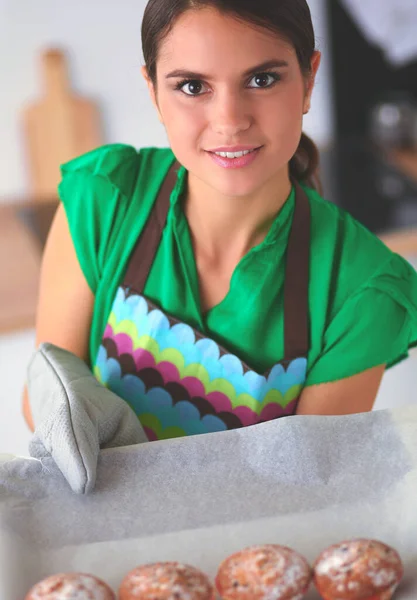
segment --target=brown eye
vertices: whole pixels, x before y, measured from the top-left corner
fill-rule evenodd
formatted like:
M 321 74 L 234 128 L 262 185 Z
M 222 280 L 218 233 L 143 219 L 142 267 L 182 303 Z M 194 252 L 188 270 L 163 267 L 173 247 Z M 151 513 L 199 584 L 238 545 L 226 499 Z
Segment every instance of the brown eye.
M 254 82 L 254 85 L 249 86 L 255 89 L 266 89 L 272 87 L 276 82 L 280 80 L 280 76 L 276 73 L 259 73 L 252 78 L 251 82 Z
M 189 81 L 184 81 L 177 85 L 177 89 L 180 89 L 184 93 L 189 96 L 196 96 L 200 95 L 203 90 L 204 92 L 204 86 L 202 82 L 195 80 Z
M 255 78 L 255 83 L 260 87 L 265 87 L 269 84 L 269 80 L 267 75 L 260 75 Z
M 196 82 L 190 82 L 192 83 L 188 84 L 190 93 L 192 94 L 196 94 L 200 93 L 202 89 L 202 85 L 200 83 Z

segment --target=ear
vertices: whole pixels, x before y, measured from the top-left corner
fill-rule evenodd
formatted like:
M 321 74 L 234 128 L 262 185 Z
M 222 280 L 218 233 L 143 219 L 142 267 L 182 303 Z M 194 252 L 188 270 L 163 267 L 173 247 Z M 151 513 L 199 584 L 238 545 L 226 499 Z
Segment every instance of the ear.
M 141 73 L 145 80 L 151 97 L 152 102 L 157 112 L 159 120 L 163 124 L 162 114 L 161 114 L 158 103 L 156 90 L 154 85 L 152 81 L 149 76 L 146 66 L 141 67 Z
M 320 66 L 321 60 L 321 53 L 316 50 L 313 55 L 311 61 L 311 72 L 307 82 L 306 89 L 306 95 L 304 101 L 304 106 L 303 110 L 304 114 L 308 113 L 311 107 L 311 100 L 314 87 L 315 83 L 316 76 Z

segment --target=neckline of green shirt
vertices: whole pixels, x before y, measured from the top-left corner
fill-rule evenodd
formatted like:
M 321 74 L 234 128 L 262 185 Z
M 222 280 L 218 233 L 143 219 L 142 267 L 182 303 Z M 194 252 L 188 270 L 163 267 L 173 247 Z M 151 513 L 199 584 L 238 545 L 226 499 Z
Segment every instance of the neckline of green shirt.
M 275 249 L 280 240 L 285 246 L 288 241 L 289 222 L 292 216 L 295 203 L 295 189 L 293 185 L 290 194 L 277 214 L 267 234 L 262 242 L 254 247 L 244 255 L 235 268 L 232 275 L 228 292 L 222 300 L 207 311 L 203 312 L 201 304 L 198 275 L 191 235 L 187 219 L 184 211 L 182 202 L 186 189 L 188 170 L 182 165 L 177 173 L 177 180 L 170 198 L 173 231 L 179 250 L 194 303 L 195 314 L 198 318 L 198 327 L 203 332 L 208 332 L 210 328 L 210 322 L 215 319 L 217 313 L 227 307 L 228 302 L 233 294 L 233 288 L 240 274 L 256 255 L 257 259 L 268 250 Z
M 278 212 L 264 240 L 258 245 L 252 248 L 244 258 L 254 252 L 258 252 L 271 246 L 276 244 L 279 240 L 283 227 L 287 224 L 288 220 L 292 215 L 295 203 L 295 188 L 293 184 L 290 194 Z M 177 219 L 186 219 L 182 205 L 182 201 L 186 188 L 186 184 L 188 173 L 187 169 L 182 165 L 178 171 L 176 184 L 171 194 L 170 201 L 174 213 Z M 283 242 L 287 243 L 287 239 L 284 235 Z

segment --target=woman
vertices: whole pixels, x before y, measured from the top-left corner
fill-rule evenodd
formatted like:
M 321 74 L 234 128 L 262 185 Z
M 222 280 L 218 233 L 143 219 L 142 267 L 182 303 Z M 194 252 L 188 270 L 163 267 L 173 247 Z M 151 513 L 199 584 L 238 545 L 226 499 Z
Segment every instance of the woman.
M 413 269 L 347 214 L 322 198 L 317 190 L 317 150 L 302 132 L 303 115 L 308 112 L 321 54 L 316 50 L 310 12 L 306 0 L 150 0 L 144 13 L 142 36 L 145 64 L 143 71 L 156 111 L 167 132 L 171 149 L 144 148 L 138 151 L 128 146 L 110 144 L 62 166 L 61 202 L 50 233 L 43 261 L 37 324 L 37 344 L 47 340 L 85 359 L 101 382 L 129 402 L 143 424 L 150 440 L 230 429 L 293 414 L 346 414 L 371 410 L 385 369 L 406 358 L 409 347 L 417 343 L 417 276 Z M 26 398 L 25 415 L 30 424 L 30 408 Z

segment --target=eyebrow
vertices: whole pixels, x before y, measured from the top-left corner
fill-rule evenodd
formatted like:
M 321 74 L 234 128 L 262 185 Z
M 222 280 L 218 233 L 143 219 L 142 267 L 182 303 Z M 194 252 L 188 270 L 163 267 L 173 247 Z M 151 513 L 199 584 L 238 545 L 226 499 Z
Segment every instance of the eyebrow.
M 276 68 L 281 68 L 289 66 L 288 62 L 283 60 L 268 60 L 247 70 L 243 74 L 244 77 L 261 72 L 265 70 Z M 210 76 L 200 73 L 183 69 L 179 69 L 171 72 L 166 75 L 166 79 L 179 77 L 188 79 L 205 80 L 212 79 Z

